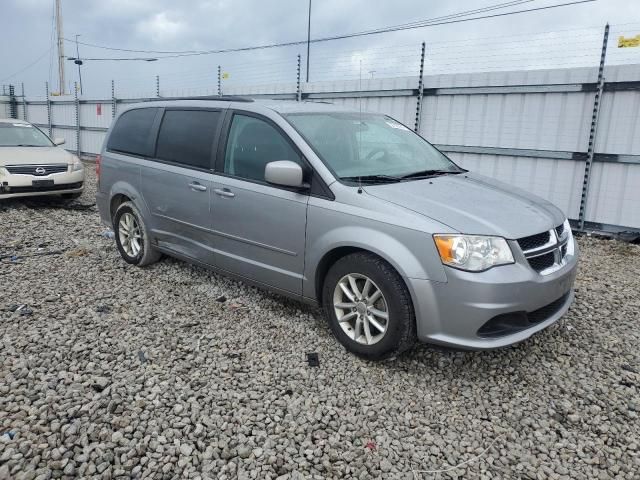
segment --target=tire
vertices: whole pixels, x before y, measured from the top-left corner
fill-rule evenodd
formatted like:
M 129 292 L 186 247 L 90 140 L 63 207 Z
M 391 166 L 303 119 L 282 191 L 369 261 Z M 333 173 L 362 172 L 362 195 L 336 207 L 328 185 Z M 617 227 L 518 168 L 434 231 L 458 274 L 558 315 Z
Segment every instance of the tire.
M 159 260 L 161 253 L 154 249 L 151 243 L 149 232 L 142 216 L 136 206 L 132 202 L 128 201 L 121 204 L 117 209 L 113 219 L 113 228 L 117 247 L 120 254 L 127 263 L 141 267 L 149 265 Z M 131 242 L 127 241 L 128 236 L 126 226 L 128 221 L 129 229 L 137 233 L 137 242 L 133 238 Z
M 414 310 L 409 292 L 403 280 L 394 268 L 378 256 L 363 251 L 345 256 L 336 262 L 329 270 L 324 280 L 322 296 L 324 309 L 333 333 L 348 351 L 369 360 L 382 360 L 396 356 L 410 349 L 416 343 L 416 326 Z M 360 302 L 351 302 L 340 283 L 357 299 L 351 287 L 351 279 L 355 279 L 356 288 L 361 295 L 367 289 L 366 283 L 369 282 L 367 297 L 373 300 L 377 294 L 374 289 L 380 290 L 381 296 L 370 305 L 363 296 Z M 384 328 L 384 332 L 375 327 L 370 318 L 375 320 L 377 325 Z M 368 323 L 369 336 L 364 325 L 366 318 Z M 339 305 L 350 308 L 338 309 L 335 305 Z M 360 317 L 360 330 L 356 325 Z M 340 313 L 343 323 L 337 319 Z M 349 307 L 354 303 L 358 308 Z M 343 321 L 351 315 L 351 320 Z

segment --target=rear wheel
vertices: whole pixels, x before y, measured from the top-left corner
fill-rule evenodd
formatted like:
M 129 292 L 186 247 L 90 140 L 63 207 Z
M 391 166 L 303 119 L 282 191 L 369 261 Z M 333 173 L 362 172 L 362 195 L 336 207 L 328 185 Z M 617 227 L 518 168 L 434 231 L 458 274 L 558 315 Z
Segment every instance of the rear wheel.
M 362 252 L 346 256 L 336 262 L 328 271 L 323 288 L 323 304 L 333 332 L 339 341 L 350 351 L 362 357 L 373 360 L 379 360 L 395 356 L 409 349 L 415 342 L 415 317 L 410 295 L 402 278 L 388 263 L 373 254 Z
M 160 258 L 161 254 L 152 247 L 150 240 L 150 236 L 145 224 L 142 216 L 136 206 L 131 202 L 124 202 L 117 209 L 113 221 L 113 226 L 117 247 L 122 258 L 128 263 L 142 267 L 155 262 Z

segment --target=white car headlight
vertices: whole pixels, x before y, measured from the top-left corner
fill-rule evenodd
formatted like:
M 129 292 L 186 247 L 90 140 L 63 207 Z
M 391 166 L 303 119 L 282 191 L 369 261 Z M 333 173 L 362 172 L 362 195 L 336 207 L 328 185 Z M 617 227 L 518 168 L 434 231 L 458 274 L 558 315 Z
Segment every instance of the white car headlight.
M 475 272 L 486 270 L 495 266 L 514 263 L 514 259 L 510 248 L 506 240 L 501 237 L 470 235 L 435 234 L 434 240 L 443 264 L 463 270 Z
M 79 158 L 74 156 L 74 159 L 73 159 L 71 171 L 79 171 L 84 169 L 84 167 L 83 163 L 78 159 Z

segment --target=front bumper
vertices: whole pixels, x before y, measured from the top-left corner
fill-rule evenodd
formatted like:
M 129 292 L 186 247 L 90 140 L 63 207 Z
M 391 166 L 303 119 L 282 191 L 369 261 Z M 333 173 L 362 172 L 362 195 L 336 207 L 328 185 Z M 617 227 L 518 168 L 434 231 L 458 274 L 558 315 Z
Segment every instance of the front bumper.
M 520 342 L 557 321 L 567 312 L 574 298 L 573 287 L 577 271 L 578 249 L 574 239 L 575 248 L 573 254 L 566 257 L 566 264 L 551 274 L 541 275 L 532 269 L 523 258 L 515 264 L 500 266 L 481 273 L 466 272 L 447 267 L 447 282 L 442 283 L 416 279 L 406 279 L 413 298 L 416 316 L 418 337 L 421 341 L 460 348 L 477 350 L 497 348 Z M 500 315 L 519 314 L 531 313 L 537 321 L 526 328 L 499 336 L 487 337 L 477 332 L 489 321 Z
M 84 169 L 77 171 L 57 173 L 44 176 L 38 176 L 14 174 L 0 173 L 0 199 L 35 196 L 50 195 L 56 195 L 82 192 L 85 178 L 85 174 Z M 38 187 L 34 187 L 32 183 L 35 180 L 53 180 L 53 186 Z

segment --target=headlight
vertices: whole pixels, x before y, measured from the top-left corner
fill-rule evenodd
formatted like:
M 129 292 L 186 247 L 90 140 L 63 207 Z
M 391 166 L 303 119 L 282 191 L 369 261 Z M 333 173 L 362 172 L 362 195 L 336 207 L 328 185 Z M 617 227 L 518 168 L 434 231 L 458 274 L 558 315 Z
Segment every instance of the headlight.
M 563 223 L 563 233 L 566 232 L 567 238 L 567 249 L 566 253 L 571 256 L 575 254 L 574 240 L 570 224 L 567 218 Z
M 72 165 L 71 171 L 79 171 L 84 169 L 84 166 L 80 160 L 76 157 L 75 156 Z
M 435 234 L 434 238 L 442 263 L 465 271 L 482 271 L 498 265 L 514 263 L 514 259 L 510 247 L 504 238 L 488 236 Z

